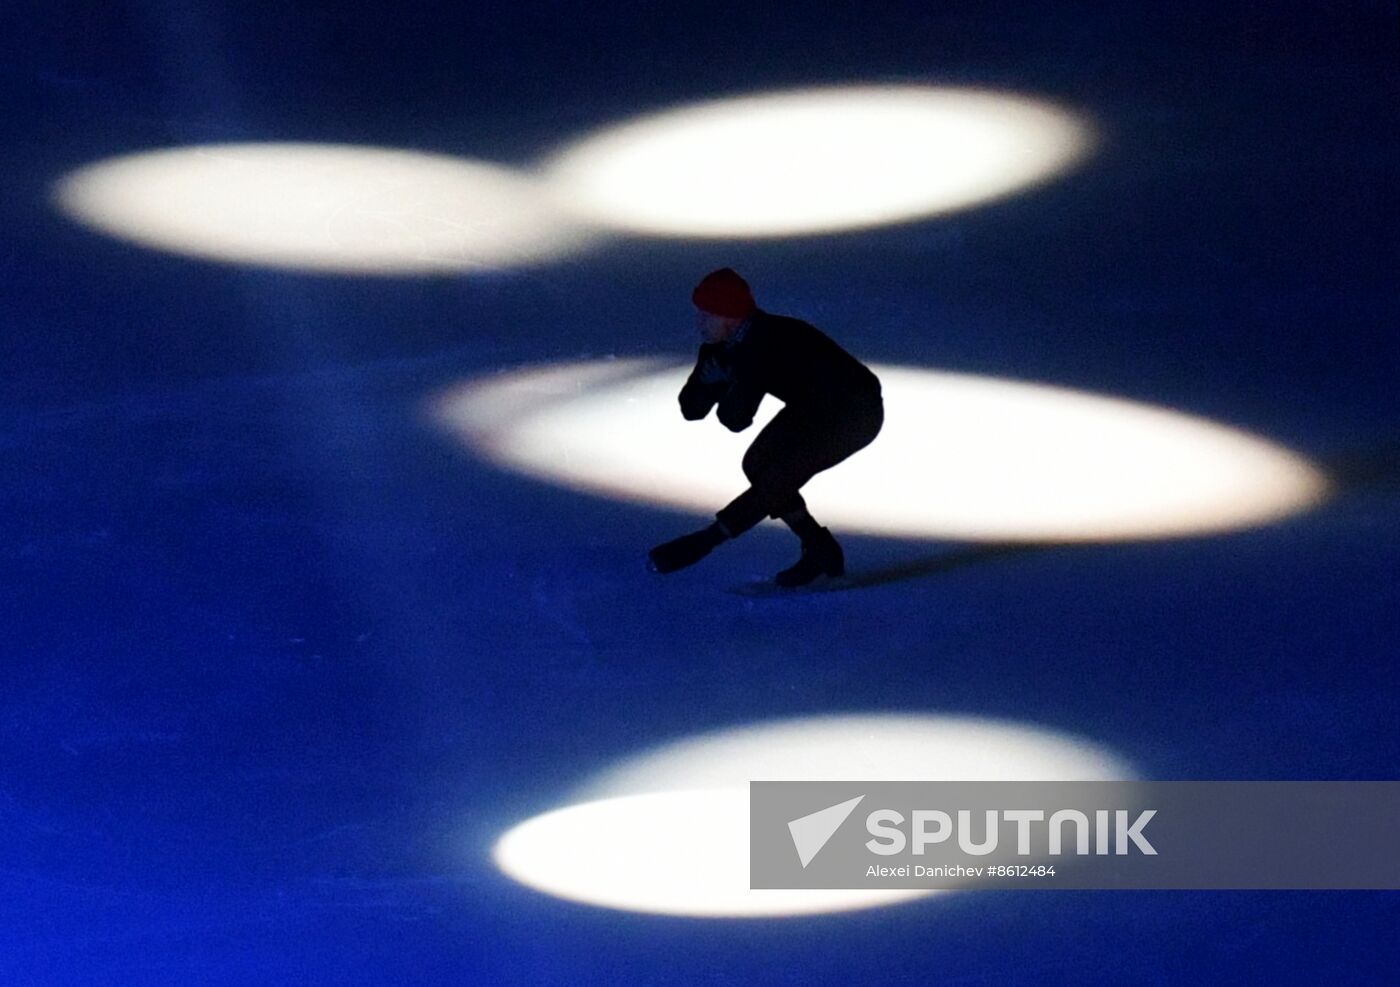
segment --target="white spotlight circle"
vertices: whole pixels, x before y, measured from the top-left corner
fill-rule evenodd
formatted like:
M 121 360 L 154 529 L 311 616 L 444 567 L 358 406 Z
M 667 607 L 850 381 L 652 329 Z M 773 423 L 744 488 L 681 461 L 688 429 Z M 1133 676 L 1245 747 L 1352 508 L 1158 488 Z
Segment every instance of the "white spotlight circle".
M 775 917 L 850 910 L 896 903 L 934 893 L 920 890 L 754 890 L 749 888 L 748 781 L 783 780 L 1111 781 L 1131 778 L 1128 766 L 1106 750 L 1072 737 L 1022 725 L 970 718 L 898 715 L 820 717 L 756 725 L 688 739 L 625 762 L 584 789 L 569 805 L 525 821 L 502 836 L 492 854 L 498 866 L 511 878 L 556 897 L 630 911 L 701 917 Z
M 908 367 L 876 366 L 884 386 L 887 424 L 872 446 L 808 483 L 803 492 L 817 517 L 846 529 L 888 536 L 1001 541 L 1090 541 L 1173 537 L 1243 528 L 1276 520 L 1316 504 L 1328 490 L 1323 475 L 1302 458 L 1256 435 L 1154 406 L 1051 386 Z M 687 371 L 658 361 L 617 360 L 546 366 L 470 383 L 443 396 L 431 407 L 436 419 L 490 459 L 508 468 L 587 492 L 712 514 L 748 485 L 739 467 L 745 449 L 780 405 L 768 397 L 753 428 L 733 435 L 712 420 L 685 422 L 675 401 Z
M 559 214 L 533 180 L 508 168 L 445 156 L 381 148 L 336 145 L 248 143 L 169 149 L 98 162 L 71 174 L 54 186 L 54 201 L 72 218 L 103 233 L 148 247 L 210 259 L 268 267 L 373 274 L 431 273 L 512 266 L 540 261 L 577 248 L 584 238 L 579 227 Z
M 589 138 L 559 153 L 544 169 L 562 202 L 591 219 L 638 232 L 706 237 L 795 235 L 870 227 L 949 212 L 998 198 L 1061 173 L 1085 154 L 1091 140 L 1088 126 L 1057 107 L 1022 96 L 982 90 L 920 86 L 873 86 L 811 89 L 705 103 L 644 117 Z

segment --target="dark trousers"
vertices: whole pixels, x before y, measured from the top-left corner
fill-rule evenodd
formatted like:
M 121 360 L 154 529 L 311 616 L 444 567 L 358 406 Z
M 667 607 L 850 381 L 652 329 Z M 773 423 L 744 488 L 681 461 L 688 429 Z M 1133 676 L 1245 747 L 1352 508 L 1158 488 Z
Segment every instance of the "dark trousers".
M 878 394 L 831 408 L 784 408 L 760 433 L 745 454 L 742 466 L 751 486 L 716 515 L 731 537 L 737 537 L 767 517 L 778 518 L 806 507 L 799 490 L 814 476 L 846 459 L 872 442 L 883 425 L 883 406 Z

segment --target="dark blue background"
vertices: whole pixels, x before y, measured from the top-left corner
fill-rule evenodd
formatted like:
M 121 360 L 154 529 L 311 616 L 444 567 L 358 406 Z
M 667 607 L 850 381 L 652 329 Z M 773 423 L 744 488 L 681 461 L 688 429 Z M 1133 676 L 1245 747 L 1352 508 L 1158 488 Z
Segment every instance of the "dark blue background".
M 796 714 L 886 710 L 986 714 L 1086 734 L 1162 778 L 1394 778 L 1400 749 L 1397 563 L 1400 558 L 1400 290 L 1400 29 L 1394 3 L 918 3 L 775 9 L 752 5 L 558 4 L 20 3 L 0 10 L 0 558 L 0 981 L 25 984 L 732 983 L 1393 983 L 1400 961 L 1400 899 L 1392 893 L 982 893 L 857 914 L 758 923 L 633 916 L 556 901 L 508 883 L 485 858 L 494 836 L 617 758 L 707 729 Z M 966 555 L 966 546 L 850 539 L 847 555 L 864 570 L 927 562 L 925 575 L 848 593 L 751 600 L 723 590 L 790 561 L 790 537 L 765 529 L 693 571 L 662 581 L 642 571 L 644 550 L 690 523 L 674 514 L 591 499 L 493 471 L 423 424 L 418 402 L 451 381 L 531 361 L 687 351 L 693 280 L 721 263 L 742 269 L 767 307 L 817 321 L 864 358 L 1054 382 L 1156 402 L 1252 429 L 1319 459 L 1340 477 L 1339 497 L 1318 511 L 1259 531 L 1181 541 Z M 858 234 L 760 242 L 619 239 L 598 252 L 528 271 L 447 278 L 361 279 L 246 270 L 144 251 L 74 227 L 47 206 L 48 185 L 73 167 L 124 152 L 221 140 L 313 140 L 409 147 L 520 165 L 591 129 L 683 101 L 799 85 L 876 81 L 990 85 L 1043 95 L 1083 110 L 1106 134 L 1099 156 L 1055 185 L 953 217 Z

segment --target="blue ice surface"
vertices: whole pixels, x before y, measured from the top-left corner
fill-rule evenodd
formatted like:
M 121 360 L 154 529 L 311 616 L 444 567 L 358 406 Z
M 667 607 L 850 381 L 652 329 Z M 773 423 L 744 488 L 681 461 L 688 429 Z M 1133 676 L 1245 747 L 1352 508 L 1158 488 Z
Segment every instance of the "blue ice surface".
M 1392 893 L 975 893 L 856 914 L 751 922 L 630 915 L 551 899 L 507 882 L 486 857 L 494 837 L 619 758 L 707 730 L 796 715 L 876 711 L 989 715 L 1084 734 L 1160 778 L 1394 778 L 1399 757 L 1396 581 L 1398 460 L 1396 22 L 1390 5 L 1175 5 L 1169 10 L 999 3 L 838 7 L 822 18 L 710 7 L 705 15 L 596 6 L 571 15 L 354 5 L 318 12 L 260 5 L 31 13 L 0 73 L 9 159 L 0 258 L 5 318 L 0 430 L 4 687 L 0 692 L 0 981 L 19 984 L 852 983 L 1390 982 L 1400 961 L 1400 900 Z M 526 363 L 588 356 L 678 354 L 689 344 L 688 288 L 699 273 L 729 262 L 747 273 L 766 307 L 814 320 L 864 358 L 1051 382 L 1155 402 L 1253 429 L 1337 469 L 1340 495 L 1318 511 L 1255 531 L 1167 542 L 981 552 L 967 545 L 848 538 L 853 571 L 923 573 L 848 592 L 754 599 L 726 591 L 789 563 L 795 547 L 774 525 L 665 581 L 643 571 L 644 551 L 697 519 L 576 494 L 496 471 L 423 423 L 420 400 L 451 382 Z M 592 254 L 526 271 L 454 279 L 355 279 L 240 269 L 144 251 L 76 229 L 47 207 L 47 184 L 74 165 L 141 148 L 226 139 L 317 139 L 416 147 L 526 163 L 554 140 L 679 100 L 850 78 L 985 84 L 1041 93 L 1089 110 L 1107 137 L 1096 158 L 1058 183 L 969 213 L 885 230 L 772 242 L 615 241 Z

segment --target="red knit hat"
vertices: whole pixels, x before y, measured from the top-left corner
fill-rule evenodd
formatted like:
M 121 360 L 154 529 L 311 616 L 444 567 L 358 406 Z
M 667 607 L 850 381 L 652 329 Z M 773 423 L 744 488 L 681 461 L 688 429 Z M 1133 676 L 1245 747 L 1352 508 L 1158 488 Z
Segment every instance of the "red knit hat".
M 715 271 L 706 276 L 693 291 L 692 300 L 697 308 L 715 315 L 734 318 L 744 318 L 757 308 L 749 286 L 733 269 L 727 267 Z

